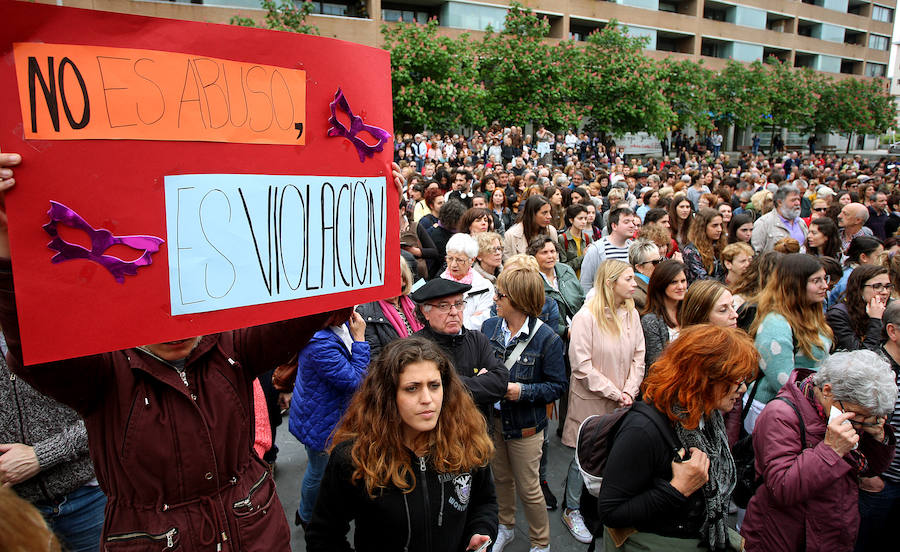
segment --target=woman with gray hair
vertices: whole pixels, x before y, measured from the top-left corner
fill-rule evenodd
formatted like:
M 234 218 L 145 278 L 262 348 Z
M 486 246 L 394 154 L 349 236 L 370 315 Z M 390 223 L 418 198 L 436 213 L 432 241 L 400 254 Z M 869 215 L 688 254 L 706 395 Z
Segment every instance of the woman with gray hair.
M 896 440 L 891 427 L 884 422 L 893 411 L 897 393 L 894 373 L 882 357 L 868 349 L 834 354 L 827 358 L 816 373 L 796 369 L 774 400 L 769 402 L 756 421 L 753 443 L 757 475 L 763 482 L 749 503 L 742 528 L 747 550 L 772 551 L 814 550 L 853 551 L 860 521 L 858 505 L 859 478 L 879 474 L 889 466 Z
M 480 330 L 482 323 L 491 316 L 491 308 L 493 304 L 494 288 L 493 284 L 472 268 L 479 253 L 479 247 L 477 241 L 470 235 L 463 233 L 456 233 L 448 241 L 446 247 L 446 269 L 439 277 L 473 286 L 463 295 L 466 303 L 463 313 L 463 325 L 470 330 Z

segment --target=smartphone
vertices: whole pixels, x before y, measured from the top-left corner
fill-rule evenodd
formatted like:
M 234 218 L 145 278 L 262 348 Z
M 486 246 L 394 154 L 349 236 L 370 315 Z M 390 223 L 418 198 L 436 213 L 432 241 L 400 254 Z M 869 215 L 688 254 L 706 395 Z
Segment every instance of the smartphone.
M 828 423 L 831 423 L 832 420 L 843 413 L 842 411 L 833 405 L 832 406 L 829 413 Z M 849 420 L 844 420 L 843 424 L 852 425 Z M 851 449 L 852 450 L 856 450 L 858 447 L 858 443 Z
M 483 543 L 480 547 L 473 551 L 476 552 L 485 552 L 490 545 L 492 544 L 492 541 L 489 537 L 488 540 Z

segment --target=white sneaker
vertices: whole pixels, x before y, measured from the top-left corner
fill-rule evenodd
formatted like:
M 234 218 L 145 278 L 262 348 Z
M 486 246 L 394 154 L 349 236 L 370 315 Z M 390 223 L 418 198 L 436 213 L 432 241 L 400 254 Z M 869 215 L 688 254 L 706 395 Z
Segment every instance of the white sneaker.
M 548 546 L 546 547 L 531 547 L 529 552 L 548 552 L 550 551 L 550 547 Z
M 493 552 L 502 552 L 507 544 L 514 539 L 515 535 L 514 528 L 501 524 L 498 527 L 498 533 L 497 538 L 492 548 Z
M 574 538 L 580 542 L 588 545 L 593 540 L 593 536 L 587 528 L 579 509 L 572 509 L 564 508 L 562 515 L 562 520 Z

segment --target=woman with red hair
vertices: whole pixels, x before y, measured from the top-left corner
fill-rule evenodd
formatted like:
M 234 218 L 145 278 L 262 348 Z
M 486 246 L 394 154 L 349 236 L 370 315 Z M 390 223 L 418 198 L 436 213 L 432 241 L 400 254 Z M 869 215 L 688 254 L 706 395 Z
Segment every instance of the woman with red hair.
M 740 537 L 727 526 L 729 500 L 736 481 L 735 465 L 730 451 L 722 414 L 730 411 L 745 389 L 745 382 L 756 376 L 758 355 L 750 338 L 742 330 L 700 324 L 682 330 L 680 336 L 667 347 L 641 385 L 646 405 L 636 406 L 623 418 L 608 458 L 598 499 L 598 512 L 604 529 L 605 550 L 696 550 L 698 546 L 714 551 L 739 550 Z

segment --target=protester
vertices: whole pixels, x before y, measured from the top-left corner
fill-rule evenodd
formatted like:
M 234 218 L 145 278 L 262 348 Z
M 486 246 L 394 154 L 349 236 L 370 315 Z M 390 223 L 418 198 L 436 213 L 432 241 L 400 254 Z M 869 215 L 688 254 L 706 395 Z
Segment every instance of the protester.
M 681 304 L 678 313 L 678 326 L 682 329 L 699 324 L 710 324 L 722 327 L 737 327 L 737 314 L 733 306 L 733 298 L 727 287 L 721 282 L 714 280 L 703 280 L 697 282 L 689 287 Z
M 643 400 L 650 408 L 632 409 L 625 417 L 610 450 L 598 499 L 600 519 L 604 526 L 604 550 L 636 551 L 641 550 L 741 550 L 740 538 L 728 525 L 728 503 L 737 478 L 721 414 L 731 410 L 757 369 L 757 355 L 748 336 L 739 330 L 702 324 L 688 328 L 666 349 L 642 384 Z
M 573 204 L 567 208 L 565 216 L 567 228 L 559 237 L 559 244 L 560 260 L 571 267 L 575 272 L 576 276 L 580 277 L 581 267 L 586 251 L 593 241 L 591 234 L 588 230 L 590 224 L 587 208 L 582 204 Z
M 478 246 L 478 253 L 473 268 L 476 272 L 486 279 L 492 284 L 494 284 L 502 266 L 502 258 L 503 254 L 502 237 L 498 234 L 494 232 L 487 232 L 475 235 Z
M 760 375 L 754 385 L 758 386 L 752 404 L 747 405 L 748 413 L 745 419 L 745 428 L 752 434 L 756 418 L 768 402 L 772 400 L 789 378 L 792 371 L 797 368 L 815 371 L 820 363 L 826 358 L 833 342 L 833 333 L 825 321 L 823 307 L 828 285 L 824 270 L 816 258 L 805 254 L 783 255 L 779 261 L 774 275 L 769 277 L 765 286 L 758 295 L 756 316 L 749 333 L 755 340 L 756 347 L 760 354 Z
M 684 264 L 673 260 L 668 260 L 661 263 L 655 268 L 648 284 L 647 299 L 647 304 L 641 315 L 641 324 L 645 342 L 645 366 L 647 373 L 667 344 L 678 336 L 679 326 L 677 321 L 678 311 L 687 289 L 687 284 Z
M 451 237 L 456 234 L 459 222 L 465 213 L 466 209 L 465 205 L 456 200 L 451 200 L 444 203 L 440 210 L 439 216 L 439 220 L 436 226 L 428 232 L 433 241 L 438 252 L 438 259 L 444 259 L 447 253 L 446 248 L 448 242 Z M 435 271 L 430 274 L 440 274 L 440 271 Z
M 805 243 L 808 230 L 806 224 L 800 217 L 801 194 L 798 188 L 791 184 L 781 184 L 773 196 L 774 208 L 770 211 L 758 218 L 754 224 L 751 243 L 757 253 L 763 253 L 772 250 L 776 242 L 785 237 L 791 237 L 799 243 Z
M 642 312 L 646 306 L 647 300 L 647 290 L 651 276 L 657 265 L 664 261 L 665 257 L 661 254 L 658 246 L 649 240 L 644 238 L 639 238 L 633 242 L 629 248 L 629 263 L 634 271 L 636 280 L 637 287 L 633 298 L 637 312 Z
M 864 348 L 876 352 L 880 351 L 882 336 L 882 316 L 890 298 L 892 287 L 887 271 L 884 267 L 872 265 L 861 265 L 854 270 L 849 277 L 846 291 L 840 302 L 827 310 L 826 319 L 833 332 L 835 347 L 839 350 L 853 351 Z
M 478 330 L 486 319 L 490 317 L 490 313 L 493 302 L 493 284 L 474 270 L 473 266 L 479 251 L 477 242 L 470 235 L 463 233 L 457 233 L 450 238 L 446 245 L 447 252 L 446 259 L 447 268 L 439 277 L 468 285 L 472 288 L 464 294 L 463 325 L 470 330 Z
M 890 465 L 895 439 L 890 427 L 885 427 L 885 419 L 894 412 L 897 393 L 894 374 L 886 361 L 871 351 L 838 352 L 825 360 L 815 374 L 800 369 L 794 372 L 777 395 L 780 400 L 771 401 L 757 418 L 753 442 L 757 474 L 763 482 L 749 503 L 741 530 L 748 550 L 853 550 L 860 521 L 858 506 L 859 478 L 880 474 Z
M 440 210 L 445 201 L 443 193 L 438 187 L 430 187 L 426 189 L 424 196 L 424 201 L 430 211 L 415 222 L 424 228 L 429 231 L 438 224 Z
M 725 272 L 724 276 L 722 280 L 727 286 L 732 287 L 736 285 L 746 272 L 753 259 L 754 252 L 751 246 L 744 242 L 737 242 L 726 245 L 722 252 L 721 256 Z
M 728 243 L 742 242 L 750 244 L 752 238 L 752 234 L 754 226 L 753 218 L 749 215 L 745 214 L 735 214 L 729 223 L 728 228 Z
M 332 437 L 333 445 L 311 522 L 306 533 L 306 550 L 327 552 L 352 549 L 347 539 L 351 521 L 354 525 L 354 551 L 403 550 L 472 551 L 497 537 L 497 503 L 488 463 L 494 451 L 483 422 L 448 358 L 431 342 L 416 336 L 392 342 L 381 352 Z
M 721 215 L 716 210 L 709 208 L 702 208 L 695 217 L 688 235 L 689 243 L 682 249 L 688 286 L 696 280 L 724 278 L 724 267 L 721 262 L 720 255 L 726 244 Z
M 495 229 L 501 236 L 505 233 L 506 229 L 510 228 L 514 222 L 512 213 L 507 203 L 507 198 L 503 189 L 498 187 L 491 193 L 490 197 L 489 208 L 497 219 L 501 221 L 500 227 Z
M 669 209 L 669 220 L 672 237 L 676 242 L 680 250 L 689 242 L 688 235 L 690 228 L 693 215 L 692 204 L 683 194 L 676 194 L 674 197 Z
M 551 224 L 551 207 L 548 199 L 540 195 L 528 197 L 520 211 L 517 223 L 508 228 L 504 236 L 504 258 L 509 257 L 515 254 L 525 253 L 528 243 L 539 234 L 549 235 L 554 241 L 558 241 L 557 231 Z
M 485 208 L 472 207 L 465 211 L 458 223 L 457 232 L 469 234 L 473 237 L 480 233 L 492 231 L 493 219 L 490 211 Z
M 621 406 L 629 406 L 634 401 L 644 374 L 644 336 L 632 297 L 636 289 L 633 270 L 624 261 L 608 260 L 602 263 L 597 271 L 594 294 L 572 320 L 569 354 L 572 371 L 569 393 L 569 405 L 562 438 L 563 445 L 575 447 L 578 429 L 582 421 L 590 415 L 608 413 Z M 579 507 L 582 482 L 574 457 L 568 471 L 563 521 L 574 537 L 581 542 L 588 543 L 593 539 L 584 522 Z
M 847 283 L 851 274 L 856 267 L 866 264 L 876 264 L 878 259 L 883 251 L 883 247 L 880 241 L 873 237 L 869 236 L 860 236 L 853 239 L 848 247 L 844 256 L 844 265 L 842 277 L 830 290 L 825 307 L 830 307 L 839 302 L 846 289 Z
M 14 552 L 59 552 L 61 548 L 60 543 L 35 506 L 20 497 L 6 485 L 1 485 L 0 490 L 0 550 Z M 99 536 L 94 546 L 96 550 L 99 543 Z
M 553 328 L 561 338 L 568 341 L 568 331 L 574 316 L 581 308 L 584 302 L 584 293 L 571 267 L 558 261 L 556 246 L 548 236 L 539 236 L 532 241 L 527 253 L 536 258 L 544 283 L 544 288 L 546 296 L 553 299 L 557 304 L 559 312 L 559 322 L 557 327 Z
M 628 249 L 635 231 L 634 214 L 632 210 L 626 207 L 615 207 L 609 212 L 609 235 L 594 243 L 589 247 L 585 255 L 580 276 L 581 285 L 586 294 L 595 283 L 595 276 L 600 264 L 606 260 L 618 260 L 628 263 Z
M 869 212 L 865 206 L 855 202 L 846 204 L 842 207 L 838 217 L 838 224 L 840 231 L 842 249 L 846 254 L 853 239 L 860 237 L 874 237 L 871 229 L 865 225 L 869 216 Z
M 298 370 L 290 407 L 290 432 L 304 445 L 307 456 L 307 466 L 302 480 L 300 504 L 295 514 L 294 524 L 306 528 L 311 518 L 328 458 L 329 438 L 347 407 L 351 398 L 365 376 L 370 359 L 370 346 L 366 339 L 367 326 L 362 316 L 351 308 L 335 311 L 327 323 L 327 328 L 316 332 L 298 356 Z
M 825 217 L 815 218 L 810 222 L 806 245 L 805 253 L 819 257 L 826 256 L 839 260 L 841 259 L 842 253 L 841 240 L 837 226 L 832 219 Z
M 505 268 L 498 278 L 495 298 L 498 316 L 486 320 L 482 330 L 489 339 L 495 354 L 509 369 L 509 381 L 504 399 L 493 409 L 491 421 L 495 454 L 490 464 L 495 478 L 500 525 L 494 550 L 501 551 L 515 535 L 516 496 L 523 502 L 532 551 L 549 551 L 550 527 L 539 472 L 540 453 L 547 424 L 546 405 L 553 402 L 563 394 L 566 386 L 563 361 L 564 346 L 555 329 L 542 323 L 539 318 L 545 300 L 543 279 L 534 271 L 522 268 Z M 547 247 L 553 247 L 553 241 L 548 237 Z
M 356 307 L 356 311 L 365 323 L 365 339 L 370 347 L 370 355 L 373 360 L 380 353 L 381 349 L 393 340 L 407 336 L 422 329 L 423 325 L 418 319 L 415 313 L 415 305 L 409 297 L 413 284 L 411 272 L 405 262 L 401 261 L 400 265 L 401 283 L 400 295 L 392 298 L 370 302 Z

